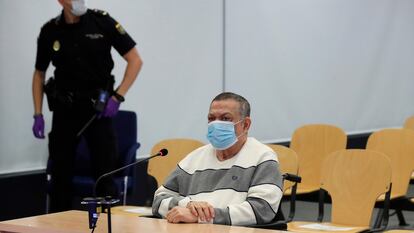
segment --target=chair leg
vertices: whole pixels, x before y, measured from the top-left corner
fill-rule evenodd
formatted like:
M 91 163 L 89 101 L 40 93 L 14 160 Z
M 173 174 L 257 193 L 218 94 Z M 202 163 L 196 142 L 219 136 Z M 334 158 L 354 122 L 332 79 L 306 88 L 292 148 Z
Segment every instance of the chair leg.
M 379 208 L 378 211 L 374 225 L 374 228 L 380 228 L 381 224 L 382 224 L 383 216 L 383 212 L 384 212 L 383 208 Z
M 395 210 L 399 221 L 399 225 L 402 226 L 408 226 L 408 225 L 405 219 L 401 209 L 397 209 Z
M 319 191 L 318 209 L 318 216 L 317 220 L 318 222 L 322 222 L 324 217 L 324 209 L 325 193 L 326 191 L 321 188 Z
M 48 214 L 49 214 L 50 205 L 50 201 L 49 194 L 46 194 L 46 200 L 45 213 Z
M 288 217 L 286 220 L 286 222 L 289 222 L 293 220 L 295 213 L 295 205 L 296 197 L 297 183 L 295 183 L 295 184 L 292 188 L 292 190 L 290 198 L 290 209 Z
M 123 205 L 126 205 L 127 189 L 128 185 L 128 176 L 125 176 L 124 179 L 124 183 L 123 198 Z
M 47 188 L 46 193 L 45 213 L 48 214 L 49 214 L 50 208 L 50 193 L 49 195 L 50 187 L 49 187 L 51 184 L 50 185 L 51 181 L 51 175 L 49 174 L 47 174 L 46 179 L 46 186 L 47 184 L 46 190 Z

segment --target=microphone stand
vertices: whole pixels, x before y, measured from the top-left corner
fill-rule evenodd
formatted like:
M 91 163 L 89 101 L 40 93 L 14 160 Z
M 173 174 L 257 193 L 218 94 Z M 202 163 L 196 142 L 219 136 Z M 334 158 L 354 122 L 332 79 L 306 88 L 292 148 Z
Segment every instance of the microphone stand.
M 104 198 L 100 197 L 96 197 L 96 192 L 97 186 L 100 180 L 113 174 L 135 165 L 142 162 L 147 161 L 155 157 L 168 155 L 168 149 L 161 149 L 158 153 L 143 159 L 137 161 L 104 174 L 99 177 L 94 184 L 93 191 L 93 197 L 84 198 L 81 204 L 87 205 L 88 207 L 89 225 L 89 229 L 92 229 L 92 233 L 94 231 L 99 215 L 96 209 L 98 205 L 104 206 L 107 211 L 108 233 L 112 233 L 111 220 L 111 206 L 116 203 L 120 201 L 119 199 L 113 199 L 110 195 Z
M 112 233 L 111 218 L 111 206 L 119 202 L 119 199 L 115 199 L 110 196 L 108 196 L 104 198 L 99 197 L 95 197 L 91 198 L 91 197 L 84 198 L 81 204 L 87 205 L 88 207 L 89 229 L 92 229 L 92 233 L 94 231 L 99 215 L 97 212 L 97 207 L 99 206 L 103 207 L 103 212 L 104 214 L 106 210 L 107 215 L 108 229 L 108 233 Z

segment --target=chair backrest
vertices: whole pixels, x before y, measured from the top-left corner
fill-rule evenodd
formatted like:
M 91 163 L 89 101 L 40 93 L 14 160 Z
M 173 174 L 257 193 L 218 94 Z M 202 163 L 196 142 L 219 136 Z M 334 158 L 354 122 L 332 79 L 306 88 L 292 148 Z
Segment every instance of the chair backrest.
M 169 139 L 161 141 L 154 145 L 151 151 L 151 155 L 157 153 L 160 149 L 165 148 L 169 151 L 167 156 L 163 157 L 157 157 L 149 160 L 148 167 L 148 174 L 152 175 L 156 180 L 159 187 L 162 184 L 170 173 L 174 170 L 178 163 L 188 154 L 194 150 L 204 145 L 202 142 L 192 139 L 179 138 L 175 139 Z
M 133 162 L 136 160 L 136 150 L 140 147 L 140 143 L 137 142 L 138 135 L 137 124 L 137 116 L 135 112 L 131 111 L 119 111 L 117 115 L 114 118 L 114 124 L 115 132 L 117 137 L 118 147 L 120 158 L 119 162 L 122 167 Z M 131 168 L 124 170 L 123 174 L 126 175 L 130 173 Z
M 332 211 L 331 222 L 335 224 L 342 224 L 369 227 L 373 209 L 377 198 L 388 191 L 390 187 L 391 177 L 391 168 L 389 159 L 382 153 L 377 151 L 354 149 L 352 150 L 342 150 L 334 152 L 327 156 L 323 163 L 321 177 L 321 188 L 325 189 L 331 195 L 332 201 Z
M 326 156 L 332 152 L 346 148 L 347 136 L 343 130 L 335 126 L 323 124 L 312 124 L 308 125 L 305 125 L 295 130 L 291 140 L 290 147 L 292 149 L 297 153 L 299 165 L 299 170 L 298 175 L 302 177 L 302 182 L 298 186 L 298 193 L 300 193 L 300 189 L 307 189 L 311 191 L 319 190 L 320 174 L 322 163 Z
M 271 144 L 267 144 L 268 146 L 274 150 L 278 157 L 278 158 L 280 169 L 281 174 L 288 173 L 297 175 L 298 173 L 298 159 L 295 151 L 287 147 L 280 145 Z M 287 180 L 284 180 L 283 192 L 291 188 L 295 183 Z
M 116 167 L 120 167 L 132 163 L 135 159 L 136 151 L 140 145 L 137 141 L 137 117 L 136 112 L 120 110 L 114 118 L 113 123 L 115 134 L 117 138 L 119 157 Z M 76 150 L 75 173 L 74 171 L 75 176 L 92 176 L 91 169 L 90 152 L 85 139 L 82 136 Z M 129 168 L 123 171 L 116 174 L 116 176 L 123 176 L 131 172 Z
M 390 160 L 393 174 L 392 177 L 392 184 L 391 199 L 407 195 L 411 176 L 414 169 L 414 130 L 406 129 L 385 129 L 373 133 L 369 136 L 366 148 L 369 149 L 379 151 L 385 154 Z
M 406 119 L 403 127 L 407 129 L 411 129 L 414 130 L 414 116 L 412 116 Z

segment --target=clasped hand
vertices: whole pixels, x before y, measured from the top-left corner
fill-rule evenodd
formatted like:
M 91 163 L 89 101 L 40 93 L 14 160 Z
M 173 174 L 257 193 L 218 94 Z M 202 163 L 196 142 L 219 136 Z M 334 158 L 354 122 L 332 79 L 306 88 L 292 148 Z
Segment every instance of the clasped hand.
M 186 207 L 181 207 L 177 206 L 173 208 L 167 213 L 166 218 L 168 222 L 173 223 L 177 223 L 181 222 L 188 223 L 194 223 L 199 221 L 197 220 L 210 222 L 215 217 L 214 208 L 212 205 L 207 202 L 194 201 L 190 201 L 187 205 Z

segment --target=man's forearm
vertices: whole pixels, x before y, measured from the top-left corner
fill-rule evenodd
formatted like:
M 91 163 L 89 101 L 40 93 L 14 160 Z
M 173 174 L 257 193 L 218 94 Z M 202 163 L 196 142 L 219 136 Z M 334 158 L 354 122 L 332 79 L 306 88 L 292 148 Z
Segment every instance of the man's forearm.
M 178 194 L 178 193 L 171 190 L 167 189 L 163 186 L 160 186 L 156 191 L 154 195 L 154 200 L 152 206 L 153 214 L 160 217 L 165 217 L 166 213 L 172 208 L 180 205 L 184 207 L 186 206 L 189 201 L 190 201 L 188 197 L 183 197 Z
M 283 194 L 280 189 L 273 185 L 267 185 L 266 184 L 264 188 L 270 191 L 271 195 L 267 195 L 253 190 L 248 191 L 257 195 L 247 196 L 247 200 L 239 204 L 233 204 L 226 207 L 228 208 L 214 208 L 215 213 L 214 224 L 237 225 L 246 225 L 263 224 L 268 223 L 273 220 L 276 215 L 281 198 Z
M 33 75 L 32 88 L 33 99 L 34 109 L 34 114 L 40 114 L 42 113 L 43 93 L 43 86 L 45 78 L 45 72 L 39 71 L 40 70 L 35 70 Z
M 141 68 L 143 63 L 136 49 L 137 48 L 133 48 L 123 56 L 124 58 L 127 62 L 127 66 L 125 72 L 124 77 L 121 83 L 117 89 L 117 93 L 123 96 L 125 96 L 125 95 L 132 85 L 136 79 Z

